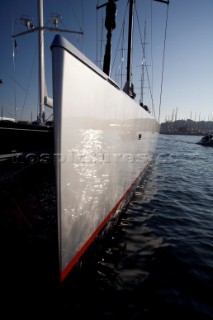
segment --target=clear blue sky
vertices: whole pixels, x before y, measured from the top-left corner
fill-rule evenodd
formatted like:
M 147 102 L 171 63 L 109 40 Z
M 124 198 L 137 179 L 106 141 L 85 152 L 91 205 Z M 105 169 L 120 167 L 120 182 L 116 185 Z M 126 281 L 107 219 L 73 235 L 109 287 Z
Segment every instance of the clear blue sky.
M 166 46 L 163 88 L 161 99 L 161 122 L 172 117 L 177 112 L 177 119 L 186 119 L 190 117 L 194 120 L 213 120 L 213 6 L 213 0 L 170 0 Z M 13 48 L 11 36 L 13 31 L 16 33 L 24 30 L 24 26 L 19 23 L 19 17 L 25 15 L 34 18 L 35 27 L 37 24 L 37 0 L 9 0 L 1 2 L 0 25 L 0 79 L 4 80 L 0 88 L 0 105 L 5 117 L 14 116 L 16 107 L 17 119 L 25 119 L 36 118 L 38 107 L 37 68 L 37 33 L 17 38 L 18 49 L 15 54 L 15 75 L 16 83 L 14 87 L 14 72 L 12 54 Z M 167 6 L 158 2 L 150 0 L 136 0 L 135 33 L 133 66 L 134 82 L 138 101 L 140 97 L 141 64 L 143 55 L 140 41 L 137 18 L 139 18 L 140 32 L 144 38 L 144 28 L 146 20 L 146 61 L 154 103 L 156 116 L 158 116 L 160 101 L 164 36 L 166 20 Z M 59 26 L 75 30 L 83 30 L 84 36 L 69 35 L 64 34 L 71 42 L 81 50 L 94 62 L 104 53 L 104 42 L 101 42 L 101 22 L 105 16 L 105 8 L 96 11 L 97 0 L 44 0 L 44 23 L 47 24 L 52 13 L 59 13 L 63 18 L 63 23 Z M 117 60 L 121 57 L 121 44 L 117 46 L 126 7 L 127 0 L 118 0 L 117 5 L 117 29 L 113 32 L 112 63 L 116 54 L 116 60 L 110 76 L 120 83 L 121 79 L 120 75 L 122 63 Z M 45 36 L 46 76 L 48 91 L 51 96 L 51 62 L 50 45 L 55 33 L 47 32 Z M 150 106 L 152 105 L 147 78 L 145 73 L 144 103 Z M 105 30 L 103 30 L 103 40 L 105 40 Z M 107 1 L 100 0 L 99 5 Z M 121 71 L 125 74 L 125 65 Z M 96 29 L 97 25 L 99 29 L 98 34 Z

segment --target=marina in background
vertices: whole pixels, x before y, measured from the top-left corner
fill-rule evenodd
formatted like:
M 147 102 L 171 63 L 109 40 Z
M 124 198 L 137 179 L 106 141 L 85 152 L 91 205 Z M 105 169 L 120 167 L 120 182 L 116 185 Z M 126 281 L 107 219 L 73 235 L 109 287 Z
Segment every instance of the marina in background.
M 186 120 L 180 120 L 168 121 L 161 123 L 160 132 L 162 134 L 168 134 L 187 135 L 203 135 L 207 133 L 213 132 L 213 121 L 195 121 L 188 119 Z

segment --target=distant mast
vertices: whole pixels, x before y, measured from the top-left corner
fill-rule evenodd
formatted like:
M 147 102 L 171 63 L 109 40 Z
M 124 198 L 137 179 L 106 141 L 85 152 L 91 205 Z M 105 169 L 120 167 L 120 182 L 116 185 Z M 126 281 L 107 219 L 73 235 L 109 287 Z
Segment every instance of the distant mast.
M 26 17 L 21 17 L 20 19 L 28 30 L 17 34 L 13 34 L 12 37 L 14 39 L 20 36 L 35 32 L 39 33 L 38 39 L 39 61 L 39 112 L 38 121 L 42 126 L 45 122 L 45 114 L 44 107 L 46 106 L 52 108 L 53 104 L 52 99 L 48 97 L 46 90 L 45 74 L 44 51 L 44 30 L 52 31 L 57 32 L 62 32 L 78 34 L 84 34 L 80 31 L 74 31 L 63 29 L 58 28 L 58 24 L 60 23 L 61 17 L 56 14 L 51 18 L 54 27 L 50 27 L 44 26 L 43 0 L 37 0 L 38 12 L 38 27 L 33 26 L 33 19 Z
M 44 61 L 44 33 L 43 24 L 44 26 L 43 19 L 43 0 L 38 0 L 38 8 L 39 18 L 38 16 L 39 23 L 38 27 L 39 33 L 38 43 L 39 49 L 39 80 L 40 78 L 39 85 L 39 98 L 40 96 L 39 103 L 39 122 L 43 124 L 45 121 L 44 103 L 45 91 L 44 93 L 45 84 L 45 80 Z
M 108 0 L 108 2 L 103 4 L 99 6 L 97 6 L 97 9 L 99 9 L 105 6 L 106 6 L 106 11 L 105 26 L 107 30 L 107 41 L 105 49 L 104 62 L 103 66 L 103 70 L 108 76 L 110 73 L 111 51 L 111 44 L 112 30 L 114 29 L 116 25 L 115 21 L 116 13 L 116 6 L 115 2 L 119 0 Z M 134 0 L 129 0 L 129 20 L 128 43 L 127 66 L 127 76 L 126 83 L 123 89 L 124 92 L 128 94 L 131 98 L 135 98 L 136 94 L 134 92 L 134 87 L 131 81 L 132 65 L 132 40 L 133 18 L 133 10 Z
M 132 76 L 132 39 L 133 21 L 133 12 L 134 0 L 129 0 L 129 21 L 128 40 L 128 44 L 127 63 L 127 77 L 125 85 L 123 89 L 124 92 L 134 99 L 136 95 L 134 91 L 134 87 L 131 80 Z
M 97 6 L 97 9 L 99 9 L 105 6 L 106 6 L 106 10 L 105 27 L 107 30 L 107 40 L 105 50 L 104 61 L 103 68 L 103 72 L 107 74 L 108 75 L 110 75 L 111 55 L 111 45 L 112 31 L 115 29 L 116 25 L 116 6 L 115 2 L 119 0 L 108 0 L 108 2 L 103 4 L 104 5 Z
M 132 40 L 133 22 L 133 11 L 135 0 L 129 0 L 129 21 L 128 40 L 128 44 L 127 63 L 127 77 L 126 82 L 124 86 L 123 91 L 132 98 L 134 99 L 136 95 L 134 91 L 134 86 L 132 82 Z M 169 4 L 169 0 L 154 0 L 160 2 L 167 4 Z

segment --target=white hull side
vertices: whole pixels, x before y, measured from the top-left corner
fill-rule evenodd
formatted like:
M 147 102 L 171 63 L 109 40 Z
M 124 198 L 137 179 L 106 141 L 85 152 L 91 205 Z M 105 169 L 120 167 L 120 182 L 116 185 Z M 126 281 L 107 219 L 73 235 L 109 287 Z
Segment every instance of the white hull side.
M 55 143 L 57 182 L 59 241 L 60 263 L 61 280 L 63 280 L 100 229 L 114 211 L 119 202 L 124 199 L 132 185 L 144 170 L 151 159 L 155 148 L 159 130 L 159 126 L 156 120 L 111 82 L 108 77 L 84 57 L 70 44 L 63 40 L 64 45 L 52 44 L 53 59 L 53 92 L 55 127 Z

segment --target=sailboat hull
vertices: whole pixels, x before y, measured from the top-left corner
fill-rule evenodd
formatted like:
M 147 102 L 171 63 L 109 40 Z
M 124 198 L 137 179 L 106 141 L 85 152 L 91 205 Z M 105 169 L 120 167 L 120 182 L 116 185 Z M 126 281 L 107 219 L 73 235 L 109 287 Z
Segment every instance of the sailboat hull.
M 64 279 L 96 236 L 113 216 L 118 214 L 138 183 L 153 157 L 159 130 L 159 124 L 153 117 L 128 96 L 106 75 L 93 64 L 65 39 L 60 36 L 56 36 L 52 44 L 53 66 L 53 84 L 55 151 L 55 159 L 57 190 L 57 202 L 60 264 L 60 278 Z
M 41 126 L 30 124 L 15 123 L 11 122 L 0 121 L 0 130 L 1 140 L 0 155 L 0 159 L 10 155 L 11 157 L 14 156 L 14 153 L 27 153 L 34 152 L 38 153 L 47 152 L 52 153 L 54 146 L 54 140 L 53 127 Z

